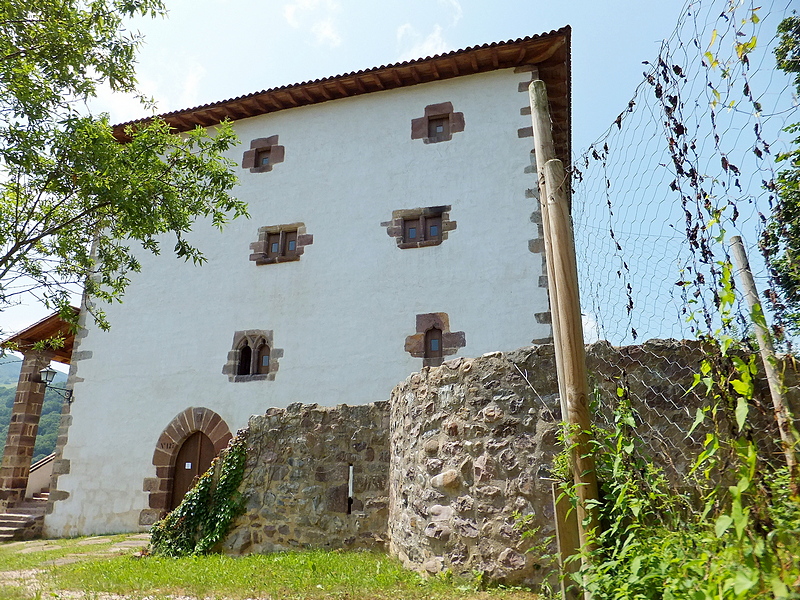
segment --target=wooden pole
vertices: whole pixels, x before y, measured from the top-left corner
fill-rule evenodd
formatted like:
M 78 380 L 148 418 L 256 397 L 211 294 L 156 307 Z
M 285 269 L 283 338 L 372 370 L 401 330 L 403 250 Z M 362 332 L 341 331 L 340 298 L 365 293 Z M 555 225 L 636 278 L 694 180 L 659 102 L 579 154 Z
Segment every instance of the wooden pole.
M 761 357 L 764 367 L 772 399 L 773 407 L 781 438 L 787 464 L 794 482 L 798 472 L 798 464 L 796 452 L 797 441 L 793 428 L 792 417 L 784 401 L 782 381 L 776 367 L 777 362 L 770 333 L 766 326 L 765 317 L 758 298 L 758 294 L 749 264 L 748 258 L 740 236 L 733 236 L 730 241 L 732 251 L 745 297 L 751 312 L 751 319 L 754 325 Z
M 572 508 L 568 499 L 563 493 L 560 483 L 554 482 L 552 486 L 552 495 L 553 499 L 559 562 L 564 575 L 561 579 L 561 592 L 563 600 L 578 600 L 581 596 L 580 591 L 576 585 L 574 575 L 579 570 L 580 562 L 574 558 L 579 552 L 580 548 L 579 531 L 576 513 Z
M 550 258 L 553 254 L 546 198 L 548 193 L 544 175 L 544 165 L 550 160 L 555 158 L 554 146 L 552 142 L 552 133 L 544 83 L 537 79 L 532 82 L 529 86 L 529 99 L 531 107 L 532 124 L 538 180 L 540 208 L 543 229 L 548 286 L 554 349 L 556 357 L 560 354 L 561 346 L 559 315 L 556 309 L 558 302 L 558 291 L 554 285 L 555 277 L 552 260 Z M 567 413 L 565 379 L 561 371 L 562 363 L 556 359 L 556 367 L 561 409 L 561 419 L 567 422 Z M 535 81 L 540 81 L 547 116 L 538 119 L 533 107 L 539 100 L 534 98 L 533 85 Z
M 543 220 L 546 214 L 545 236 L 549 238 L 548 271 L 548 281 L 551 298 L 557 352 L 556 356 L 562 401 L 566 406 L 565 418 L 570 427 L 570 439 L 573 447 L 571 459 L 578 500 L 577 513 L 581 546 L 589 551 L 592 547 L 591 534 L 597 527 L 596 504 L 599 498 L 594 459 L 589 436 L 591 425 L 588 406 L 588 382 L 579 298 L 574 241 L 567 199 L 567 181 L 563 165 L 555 156 L 545 84 L 537 79 L 528 86 L 538 165 L 540 158 L 544 164 L 539 176 L 544 178 L 546 195 L 541 197 Z

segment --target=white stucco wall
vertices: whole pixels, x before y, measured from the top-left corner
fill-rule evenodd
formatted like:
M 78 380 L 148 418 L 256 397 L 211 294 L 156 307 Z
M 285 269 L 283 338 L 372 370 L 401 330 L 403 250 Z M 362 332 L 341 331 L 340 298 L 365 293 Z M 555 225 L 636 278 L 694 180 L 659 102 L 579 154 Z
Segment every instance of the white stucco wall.
M 286 159 L 267 174 L 240 169 L 237 195 L 248 203 L 252 219 L 233 221 L 222 234 L 200 222 L 191 238 L 207 255 L 208 263 L 199 268 L 170 256 L 172 241 L 166 237 L 162 256 L 142 255 L 143 272 L 134 276 L 123 303 L 106 308 L 113 329 L 107 333 L 91 327 L 78 349 L 93 356 L 77 363 L 72 422 L 63 458 L 70 461 L 70 473 L 59 477 L 58 488 L 71 494 L 46 519 L 48 535 L 74 535 L 136 530 L 140 510 L 148 506 L 142 483 L 156 472 L 151 462 L 158 435 L 177 414 L 189 406 L 203 406 L 221 414 L 233 431 L 245 425 L 249 415 L 291 403 L 352 404 L 388 399 L 392 387 L 423 364 L 403 350 L 406 337 L 415 333 L 415 314 L 446 311 L 452 331 L 465 331 L 466 345 L 457 355 L 469 356 L 516 348 L 550 335 L 550 326 L 537 324 L 533 313 L 548 311 L 546 289 L 539 287 L 543 256 L 529 252 L 528 241 L 539 236 L 530 218 L 539 201 L 526 197 L 525 189 L 537 187 L 535 175 L 523 173 L 531 161 L 532 138 L 518 138 L 517 129 L 530 125 L 530 117 L 519 114 L 528 97 L 517 89 L 526 76 L 504 70 L 328 102 L 242 120 L 235 125 L 242 144 L 229 156 L 239 164 L 252 139 L 278 134 Z M 275 380 L 231 383 L 222 372 L 236 330 L 274 330 L 274 346 L 285 350 Z M 451 204 L 450 217 L 458 226 L 440 246 L 401 250 L 380 224 L 391 219 L 393 210 Z M 248 258 L 259 227 L 302 221 L 315 239 L 298 262 L 258 266 Z M 410 138 L 411 119 L 423 116 L 425 105 L 448 101 L 465 117 L 465 129 L 447 142 L 428 144 Z

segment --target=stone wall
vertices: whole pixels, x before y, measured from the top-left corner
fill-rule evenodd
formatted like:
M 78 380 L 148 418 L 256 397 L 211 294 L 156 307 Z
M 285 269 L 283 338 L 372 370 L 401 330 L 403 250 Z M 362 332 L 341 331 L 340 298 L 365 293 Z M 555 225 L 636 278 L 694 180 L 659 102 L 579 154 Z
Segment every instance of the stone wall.
M 332 408 L 295 404 L 250 419 L 247 471 L 242 489 L 248 498 L 247 513 L 238 519 L 223 546 L 227 553 L 268 552 L 309 547 L 334 548 L 385 548 L 410 568 L 433 574 L 449 570 L 458 576 L 481 572 L 487 580 L 511 584 L 536 584 L 544 573 L 538 552 L 527 552 L 535 544 L 542 544 L 554 531 L 551 466 L 561 447 L 557 437 L 561 417 L 553 346 L 541 345 L 504 353 L 494 352 L 475 359 L 458 358 L 409 376 L 394 389 L 389 402 Z M 705 353 L 701 342 L 656 340 L 620 349 L 602 341 L 586 348 L 596 422 L 609 424 L 622 387 L 631 403 L 641 447 L 679 487 L 706 434 L 702 426 L 686 436 L 705 398 L 689 391 Z M 756 381 L 756 393 L 751 414 L 757 424 L 755 435 L 768 445 L 777 437 L 764 378 Z M 796 402 L 799 391 L 793 370 L 787 377 L 791 401 Z M 523 537 L 518 524 L 523 514 L 537 534 Z M 353 468 L 352 503 L 348 488 L 350 464 Z
M 560 415 L 553 349 L 548 344 L 507 353 L 494 353 L 475 359 L 459 358 L 412 375 L 393 390 L 391 402 L 390 550 L 409 567 L 435 574 L 448 569 L 458 575 L 479 571 L 493 581 L 532 584 L 536 578 L 538 556 L 526 552 L 533 543 L 555 533 L 549 467 L 558 448 L 557 431 Z M 523 538 L 517 525 L 518 515 L 533 515 L 532 526 L 540 528 L 536 537 Z
M 386 401 L 367 405 L 324 408 L 314 405 L 293 404 L 284 409 L 271 408 L 264 415 L 252 417 L 249 422 L 247 464 L 241 489 L 247 498 L 246 513 L 234 522 L 232 532 L 223 543 L 223 551 L 229 554 L 263 553 L 312 547 L 325 548 L 384 548 L 388 517 L 389 411 Z M 353 472 L 353 495 L 349 495 L 350 465 Z
M 390 551 L 411 568 L 432 573 L 449 570 L 456 574 L 483 573 L 488 580 L 514 584 L 533 584 L 542 576 L 537 554 L 525 552 L 534 544 L 542 544 L 554 531 L 551 469 L 553 456 L 562 449 L 557 436 L 561 416 L 553 347 L 547 344 L 505 353 L 491 353 L 475 359 L 457 359 L 410 376 L 393 390 L 391 400 Z M 661 467 L 676 487 L 685 487 L 683 475 L 688 472 L 711 425 L 705 422 L 687 437 L 698 409 L 706 403 L 702 387 L 690 391 L 705 354 L 703 345 L 697 341 L 653 340 L 637 346 L 615 347 L 603 341 L 586 347 L 595 424 L 611 426 L 614 406 L 619 403 L 618 389 L 624 389 L 634 411 L 634 433 L 639 437 L 641 452 Z M 754 426 L 754 437 L 766 455 L 780 456 L 767 386 L 762 375 L 756 378 L 756 391 L 749 418 Z M 793 365 L 785 365 L 790 402 L 797 406 L 798 387 Z M 519 514 L 529 516 L 528 527 L 538 528 L 535 536 L 523 537 L 517 527 Z M 735 435 L 735 424 L 721 422 L 720 433 Z

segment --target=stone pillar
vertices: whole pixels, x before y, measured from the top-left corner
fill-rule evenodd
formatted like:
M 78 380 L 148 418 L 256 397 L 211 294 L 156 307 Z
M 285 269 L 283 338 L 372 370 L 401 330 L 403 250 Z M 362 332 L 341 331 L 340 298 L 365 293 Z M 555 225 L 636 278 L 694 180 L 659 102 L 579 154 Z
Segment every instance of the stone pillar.
M 49 365 L 53 352 L 41 352 L 29 351 L 24 356 L 8 431 L 7 439 L 0 468 L 0 512 L 12 507 L 24 500 L 46 387 L 41 381 L 39 371 Z

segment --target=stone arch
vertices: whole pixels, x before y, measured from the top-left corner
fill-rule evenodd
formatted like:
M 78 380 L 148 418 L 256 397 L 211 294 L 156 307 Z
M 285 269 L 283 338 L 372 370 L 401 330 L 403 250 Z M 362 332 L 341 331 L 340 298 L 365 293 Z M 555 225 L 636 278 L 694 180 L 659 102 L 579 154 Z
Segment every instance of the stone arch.
M 207 435 L 213 444 L 216 455 L 226 447 L 232 437 L 229 427 L 222 417 L 213 411 L 203 407 L 189 407 L 177 415 L 168 425 L 159 436 L 153 456 L 152 463 L 156 469 L 156 477 L 145 477 L 143 491 L 149 493 L 148 508 L 141 510 L 139 524 L 143 526 L 151 525 L 165 514 L 170 498 L 174 474 L 175 460 L 182 444 L 189 436 L 198 431 Z

